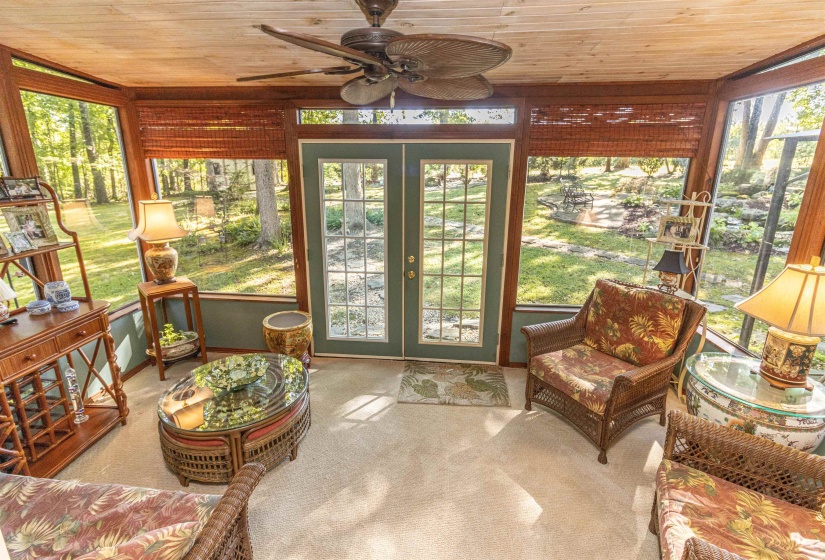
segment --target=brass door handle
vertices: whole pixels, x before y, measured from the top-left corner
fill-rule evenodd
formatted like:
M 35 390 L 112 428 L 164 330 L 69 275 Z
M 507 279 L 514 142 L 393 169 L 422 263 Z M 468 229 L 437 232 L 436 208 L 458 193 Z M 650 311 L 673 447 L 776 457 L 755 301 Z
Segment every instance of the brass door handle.
M 407 275 L 409 279 L 414 279 L 416 275 L 415 271 L 411 270 L 409 271 L 408 271 Z
M 410 264 L 414 263 L 415 261 L 415 257 L 413 255 L 409 255 L 407 259 Z

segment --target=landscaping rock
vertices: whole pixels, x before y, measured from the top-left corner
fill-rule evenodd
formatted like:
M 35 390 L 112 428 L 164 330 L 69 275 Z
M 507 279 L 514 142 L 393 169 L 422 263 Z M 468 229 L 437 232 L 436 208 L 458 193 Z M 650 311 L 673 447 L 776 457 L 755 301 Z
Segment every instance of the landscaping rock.
M 736 294 L 727 294 L 729 295 L 725 295 L 721 296 L 722 299 L 733 302 L 733 303 L 737 303 L 746 299 L 746 298 L 747 297 Z
M 704 302 L 703 304 L 706 308 L 708 313 L 715 313 L 727 310 L 727 307 L 708 302 Z
M 764 222 L 768 215 L 767 211 L 755 208 L 743 208 L 741 215 L 742 221 L 747 222 L 757 221 L 758 222 Z

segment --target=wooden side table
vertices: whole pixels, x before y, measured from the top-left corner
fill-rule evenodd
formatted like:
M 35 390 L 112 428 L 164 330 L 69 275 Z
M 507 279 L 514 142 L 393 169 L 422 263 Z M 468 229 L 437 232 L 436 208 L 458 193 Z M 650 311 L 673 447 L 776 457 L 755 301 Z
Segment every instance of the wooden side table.
M 160 300 L 164 323 L 168 322 L 166 299 L 173 296 L 182 296 L 188 329 L 197 331 L 202 362 L 207 363 L 207 355 L 200 306 L 199 295 L 197 286 L 187 278 L 179 276 L 175 282 L 166 284 L 157 284 L 152 281 L 140 283 L 138 289 L 144 320 L 144 329 L 149 347 L 154 351 L 154 357 L 149 356 L 153 364 L 157 364 L 160 380 L 165 380 L 165 374 L 166 364 L 190 357 L 186 356 L 164 361 L 161 357 L 160 337 L 155 304 L 156 300 Z M 193 311 L 195 324 L 193 326 Z

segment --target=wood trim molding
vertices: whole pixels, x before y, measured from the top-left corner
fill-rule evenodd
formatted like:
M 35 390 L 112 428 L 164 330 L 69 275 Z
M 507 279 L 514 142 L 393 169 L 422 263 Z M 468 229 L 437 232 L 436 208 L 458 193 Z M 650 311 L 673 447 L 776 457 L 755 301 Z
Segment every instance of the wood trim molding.
M 284 134 L 289 185 L 290 208 L 294 271 L 296 286 L 296 295 L 298 306 L 301 311 L 309 312 L 308 271 L 304 222 L 303 190 L 299 138 L 297 132 L 298 112 L 296 106 L 291 105 L 285 109 L 284 122 Z
M 796 223 L 801 225 L 792 237 L 791 244 L 786 262 L 790 264 L 809 263 L 811 257 L 820 255 L 825 244 L 825 122 L 823 122 L 817 146 Z
M 140 363 L 136 366 L 126 372 L 121 374 L 121 381 L 125 382 L 126 381 L 150 365 L 150 361 L 147 357 L 147 359 Z
M 116 84 L 102 79 L 77 69 L 63 65 L 11 47 L 0 45 L 0 50 L 4 49 L 8 51 L 13 57 L 46 67 L 51 69 L 78 77 L 95 83 L 101 85 L 116 88 L 120 87 Z
M 753 74 L 737 79 L 725 81 L 719 93 L 720 98 L 730 101 L 787 90 L 811 84 L 825 80 L 825 57 L 817 57 L 764 73 Z
M 7 49 L 0 48 L 0 129 L 11 174 L 19 176 L 32 176 L 38 174 L 37 163 L 26 120 L 25 111 L 19 91 L 14 79 L 13 68 L 11 54 Z
M 17 86 L 22 90 L 102 104 L 117 107 L 123 106 L 127 99 L 126 95 L 122 90 L 53 75 L 27 68 L 13 67 L 12 74 Z
M 528 167 L 528 151 L 530 140 L 530 113 L 533 107 L 528 103 L 522 103 L 517 112 L 521 117 L 514 147 L 513 168 L 511 173 L 510 200 L 508 222 L 508 230 L 506 234 L 506 257 L 503 282 L 504 283 L 502 307 L 502 314 L 499 338 L 499 365 L 509 364 L 513 315 L 517 300 L 519 270 L 523 217 Z

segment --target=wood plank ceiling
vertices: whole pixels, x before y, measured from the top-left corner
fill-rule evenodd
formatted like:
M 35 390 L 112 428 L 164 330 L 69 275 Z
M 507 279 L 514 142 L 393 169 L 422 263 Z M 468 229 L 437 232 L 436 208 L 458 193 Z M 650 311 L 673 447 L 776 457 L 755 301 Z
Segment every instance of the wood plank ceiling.
M 515 50 L 511 61 L 487 76 L 495 83 L 536 83 L 695 79 L 715 79 L 810 39 L 825 32 L 825 0 L 401 0 L 385 26 L 406 33 L 463 33 L 505 42 Z M 338 65 L 340 60 L 283 43 L 251 27 L 260 22 L 337 41 L 349 29 L 366 26 L 365 18 L 352 0 L 4 0 L 0 15 L 1 43 L 127 86 L 234 86 L 237 76 Z M 263 82 L 272 85 L 329 85 L 343 83 L 347 77 L 310 76 Z

